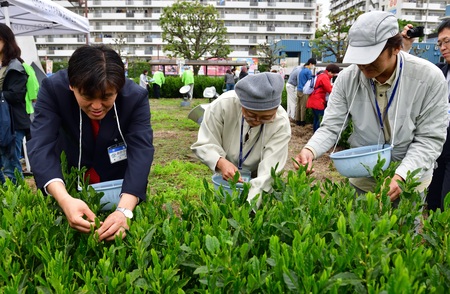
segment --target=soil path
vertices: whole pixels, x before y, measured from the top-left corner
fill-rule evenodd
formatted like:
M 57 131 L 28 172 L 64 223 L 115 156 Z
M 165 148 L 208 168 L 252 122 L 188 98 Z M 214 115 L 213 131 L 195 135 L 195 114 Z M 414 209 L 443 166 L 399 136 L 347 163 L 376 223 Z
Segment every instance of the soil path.
M 298 126 L 294 123 L 291 122 L 291 127 L 292 133 L 291 140 L 289 144 L 289 158 L 286 164 L 285 169 L 290 170 L 294 169 L 293 159 L 292 161 L 291 158 L 295 158 L 296 156 L 311 137 L 313 134 L 312 128 L 312 124 L 308 124 L 305 126 Z M 336 170 L 329 156 L 330 152 L 328 152 L 322 156 L 318 159 L 314 161 L 314 169 L 315 171 L 312 175 L 318 180 L 323 180 L 327 178 L 333 181 L 339 181 L 343 179 L 343 178 Z

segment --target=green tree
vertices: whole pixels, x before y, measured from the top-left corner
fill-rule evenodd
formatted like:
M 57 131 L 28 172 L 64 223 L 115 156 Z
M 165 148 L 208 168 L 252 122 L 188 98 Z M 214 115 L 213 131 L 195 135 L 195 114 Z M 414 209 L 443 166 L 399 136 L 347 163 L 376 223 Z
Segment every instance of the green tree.
M 328 14 L 329 23 L 322 28 L 316 31 L 316 39 L 314 40 L 315 48 L 311 49 L 316 56 L 322 56 L 322 59 L 330 56 L 334 56 L 337 63 L 342 63 L 348 44 L 348 32 L 351 26 L 359 15 L 360 15 L 364 12 L 357 8 L 353 8 L 348 10 L 334 14 Z
M 415 27 L 419 26 L 419 24 L 415 22 L 410 22 L 412 21 L 402 19 L 398 19 L 399 26 L 399 30 L 402 31 L 405 26 L 409 24 L 411 24 Z
M 259 43 L 257 48 L 260 62 L 270 70 L 274 64 L 279 64 L 279 60 L 287 56 L 285 55 L 287 54 L 280 54 L 284 46 L 279 46 L 278 43 L 270 44 L 266 42 L 260 44 Z
M 160 18 L 160 23 L 162 30 L 162 40 L 166 43 L 163 47 L 163 50 L 172 52 L 173 56 L 169 54 L 169 57 L 179 57 L 190 60 L 200 60 L 207 54 L 211 57 L 222 58 L 226 58 L 231 51 L 227 37 L 227 30 L 224 24 L 224 21 L 219 19 L 219 14 L 217 10 L 214 6 L 201 4 L 197 1 L 193 2 L 178 1 L 171 6 L 165 7 Z M 194 65 L 194 74 L 197 75 L 199 67 Z

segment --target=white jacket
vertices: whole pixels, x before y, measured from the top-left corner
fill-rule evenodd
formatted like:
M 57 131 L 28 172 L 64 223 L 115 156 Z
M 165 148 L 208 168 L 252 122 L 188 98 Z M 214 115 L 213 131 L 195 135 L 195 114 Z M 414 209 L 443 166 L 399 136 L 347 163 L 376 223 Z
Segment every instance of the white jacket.
M 215 171 L 218 160 L 222 157 L 230 161 L 237 167 L 239 158 L 240 140 L 242 113 L 242 108 L 239 99 L 233 89 L 223 94 L 209 105 L 206 109 L 204 115 L 198 134 L 198 140 L 191 147 L 197 157 L 213 171 Z M 257 141 L 248 157 L 243 163 L 242 168 L 253 172 L 257 171 L 257 177 L 250 181 L 251 186 L 248 197 L 249 201 L 263 191 L 270 192 L 272 188 L 271 168 L 278 163 L 277 172 L 281 171 L 284 167 L 288 156 L 288 146 L 291 136 L 291 132 L 290 123 L 286 111 L 279 105 L 275 119 L 272 123 L 265 124 L 259 140 Z M 246 154 L 257 139 L 261 126 L 252 127 L 248 141 L 243 147 L 243 154 Z M 249 129 L 248 123 L 244 120 L 244 124 L 243 133 L 246 134 Z
M 398 88 L 387 115 L 391 129 L 390 144 L 394 145 L 392 153 L 392 160 L 401 162 L 395 173 L 406 179 L 407 172 L 422 168 L 417 177 L 422 179 L 431 178 L 435 162 L 440 153 L 446 137 L 446 129 L 448 124 L 447 109 L 448 85 L 440 69 L 428 61 L 401 51 L 398 55 L 396 75 L 393 86 L 397 80 L 401 74 Z M 309 141 L 306 146 L 312 150 L 316 159 L 334 146 L 352 101 L 354 99 L 349 118 L 353 121 L 353 133 L 349 139 L 350 147 L 357 147 L 378 144 L 380 128 L 374 100 L 374 93 L 369 81 L 356 65 L 351 65 L 340 73 L 333 87 L 323 119 L 321 126 Z M 394 86 L 387 91 L 387 98 L 391 95 Z M 398 69 L 402 58 L 403 60 L 403 70 Z

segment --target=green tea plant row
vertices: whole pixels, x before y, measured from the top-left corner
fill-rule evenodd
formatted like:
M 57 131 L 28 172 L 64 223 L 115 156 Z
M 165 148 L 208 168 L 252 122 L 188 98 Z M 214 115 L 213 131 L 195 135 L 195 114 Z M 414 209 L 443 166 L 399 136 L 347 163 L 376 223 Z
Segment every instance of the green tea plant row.
M 115 242 L 97 242 L 95 233 L 81 234 L 70 228 L 53 198 L 34 193 L 23 181 L 18 187 L 8 183 L 1 188 L 0 215 L 0 293 L 449 293 L 450 286 L 449 249 L 449 209 L 424 217 L 420 204 L 420 195 L 414 192 L 415 183 L 412 172 L 403 186 L 405 192 L 397 208 L 392 208 L 381 181 L 394 171 L 394 166 L 383 172 L 378 167 L 373 171 L 380 180 L 376 192 L 358 196 L 348 183 L 316 182 L 301 169 L 281 175 L 274 173 L 274 193 L 263 195 L 263 205 L 257 209 L 246 201 L 247 185 L 240 195 L 237 190 L 230 195 L 221 189 L 215 192 L 209 182 L 204 180 L 205 191 L 197 201 L 184 196 L 178 201 L 169 201 L 162 196 L 155 196 L 136 208 L 135 215 L 125 239 L 116 238 Z M 86 188 L 78 194 L 80 198 L 98 203 L 93 208 L 99 210 L 98 200 L 102 196 Z M 104 214 L 98 213 L 99 219 L 105 218 Z

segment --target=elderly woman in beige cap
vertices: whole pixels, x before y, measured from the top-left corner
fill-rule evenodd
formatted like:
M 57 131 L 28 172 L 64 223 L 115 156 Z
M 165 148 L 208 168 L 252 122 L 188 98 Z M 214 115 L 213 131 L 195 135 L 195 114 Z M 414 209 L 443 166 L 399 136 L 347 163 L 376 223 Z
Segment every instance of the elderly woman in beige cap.
M 288 156 L 288 145 L 291 135 L 290 123 L 286 112 L 280 105 L 284 82 L 281 75 L 273 73 L 263 73 L 255 75 L 250 75 L 238 82 L 234 90 L 225 92 L 205 110 L 204 117 L 198 133 L 198 140 L 191 147 L 197 157 L 213 171 L 221 173 L 224 180 L 232 179 L 237 171 L 248 170 L 252 172 L 251 186 L 247 200 L 251 200 L 264 191 L 271 192 L 272 186 L 271 169 L 277 166 L 277 171 L 281 171 L 284 167 Z M 261 202 L 261 197 L 258 197 L 258 206 Z

